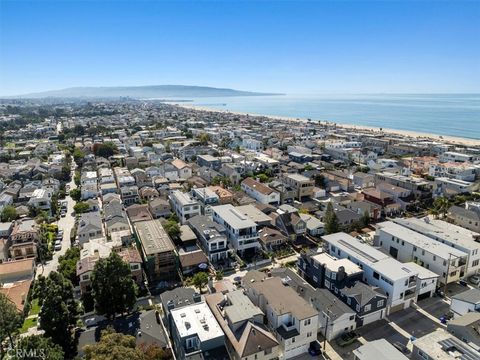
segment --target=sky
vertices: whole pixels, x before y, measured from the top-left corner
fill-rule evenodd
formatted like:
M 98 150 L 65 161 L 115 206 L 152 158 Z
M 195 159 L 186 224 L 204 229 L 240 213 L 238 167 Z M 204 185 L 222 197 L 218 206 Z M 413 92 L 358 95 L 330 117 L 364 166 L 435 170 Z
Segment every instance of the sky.
M 331 93 L 480 93 L 480 1 L 326 1 L 153 1 L 46 1 L 0 0 L 0 95 L 12 95 L 77 86 L 109 86 L 174 84 L 225 87 L 243 90 L 302 94 Z

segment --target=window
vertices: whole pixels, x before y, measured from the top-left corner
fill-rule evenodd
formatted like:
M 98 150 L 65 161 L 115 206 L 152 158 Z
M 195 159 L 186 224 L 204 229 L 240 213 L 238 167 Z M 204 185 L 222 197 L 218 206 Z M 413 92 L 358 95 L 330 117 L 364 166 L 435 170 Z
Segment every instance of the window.
M 373 272 L 373 276 L 375 279 L 379 279 L 380 277 L 378 273 L 377 272 Z
M 304 321 L 304 326 L 310 325 L 311 323 L 311 319 L 308 319 Z
M 359 312 L 360 312 L 360 305 L 357 305 L 356 307 L 356 311 Z
M 295 343 L 295 337 L 292 338 L 292 343 Z
M 429 356 L 422 351 L 420 350 L 418 350 L 418 355 L 422 358 L 426 360 L 429 360 Z
M 350 305 L 351 305 L 351 298 L 347 298 L 347 304 Z
M 331 278 L 332 280 L 336 280 L 336 272 L 332 272 L 331 274 Z
M 472 263 L 473 268 L 474 267 L 479 265 L 480 260 L 476 259 L 478 260 L 474 260 Z
M 306 337 L 307 335 L 307 338 L 312 336 L 312 332 L 307 332 Z
M 366 312 L 370 311 L 371 309 L 371 305 L 369 304 L 367 305 L 365 305 L 364 310 Z
M 272 353 L 272 348 L 269 348 L 264 350 L 264 355 L 268 355 Z
M 350 316 L 349 320 L 352 321 L 354 320 L 355 316 L 353 315 L 351 316 Z
M 313 281 L 316 282 L 318 282 L 318 280 L 317 276 L 314 275 L 313 277 Z
M 384 300 L 379 300 L 377 303 L 377 307 L 383 307 L 384 305 Z

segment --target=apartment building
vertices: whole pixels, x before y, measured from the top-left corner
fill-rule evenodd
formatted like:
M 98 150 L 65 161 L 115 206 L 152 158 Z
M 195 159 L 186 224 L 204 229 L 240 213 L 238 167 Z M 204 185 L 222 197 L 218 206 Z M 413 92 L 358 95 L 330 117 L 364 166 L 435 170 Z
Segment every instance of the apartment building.
M 315 185 L 314 181 L 302 175 L 298 174 L 286 174 L 284 177 L 284 182 L 295 190 L 296 195 L 296 199 L 300 201 L 304 198 L 308 197 L 312 197 Z
M 450 151 L 446 151 L 448 152 L 445 152 L 439 156 L 439 160 L 442 162 L 461 162 L 459 163 L 468 162 L 472 162 L 476 160 L 477 160 L 477 156 L 476 156 L 472 154 L 468 154 Z
M 139 245 L 141 249 L 142 257 L 147 274 L 150 279 L 159 280 L 171 280 L 176 278 L 176 270 L 177 266 L 176 259 L 175 247 L 159 220 L 140 221 L 133 225 Z
M 330 255 L 339 258 L 347 258 L 359 266 L 363 271 L 363 280 L 370 285 L 378 287 L 384 291 L 388 298 L 387 305 L 387 311 L 391 312 L 403 309 L 408 307 L 416 300 L 418 295 L 424 294 L 422 290 L 417 288 L 417 284 L 418 272 L 409 267 L 407 264 L 403 264 L 371 246 L 361 242 L 357 239 L 345 233 L 340 232 L 335 234 L 327 235 L 322 237 L 325 243 L 326 249 Z
M 440 275 L 439 280 L 442 284 L 455 282 L 464 277 L 466 273 L 466 266 L 468 255 L 464 252 L 430 238 L 391 221 L 379 223 L 378 225 L 375 237 L 375 245 L 384 248 L 394 258 L 402 262 L 414 262 Z
M 213 220 L 217 223 L 223 225 L 226 229 L 228 239 L 235 250 L 241 253 L 255 251 L 260 248 L 259 237 L 257 230 L 257 224 L 252 220 L 230 204 L 229 204 L 212 207 L 213 215 Z
M 198 201 L 188 194 L 182 192 L 178 190 L 174 190 L 169 196 L 170 201 L 172 206 L 172 210 L 174 210 L 179 219 L 182 224 L 186 223 L 188 219 L 201 214 L 201 207 Z
M 459 250 L 467 254 L 468 258 L 465 272 L 465 276 L 471 276 L 480 273 L 480 233 L 469 230 L 463 227 L 452 224 L 445 221 L 433 219 L 427 217 L 422 219 L 415 218 L 395 219 L 394 222 L 426 236 L 451 248 Z
M 202 188 L 196 188 L 191 190 L 192 197 L 199 201 L 201 208 L 202 215 L 211 216 L 212 212 L 211 207 L 219 204 L 220 202 L 219 197 L 216 192 L 211 189 L 207 187 Z
M 199 215 L 189 219 L 187 223 L 190 226 L 197 237 L 203 250 L 207 256 L 210 262 L 215 263 L 228 259 L 228 243 L 225 226 L 215 222 L 206 216 Z
M 272 189 L 266 185 L 262 183 L 251 178 L 247 178 L 241 182 L 241 188 L 245 193 L 253 198 L 260 203 L 265 204 L 269 204 L 276 205 L 280 204 L 280 193 Z
M 449 162 L 447 163 L 436 162 L 429 164 L 428 173 L 429 175 L 435 177 L 442 177 L 466 181 L 475 181 L 478 167 L 470 163 L 461 163 Z
M 246 281 L 244 276 L 244 285 L 247 295 L 256 307 L 257 306 L 266 314 L 268 326 L 275 335 L 282 348 L 283 355 L 283 359 L 289 359 L 307 352 L 311 342 L 317 340 L 317 332 L 319 328 L 318 321 L 318 312 L 305 300 L 301 297 L 290 286 L 285 286 L 279 277 L 266 278 L 259 281 Z

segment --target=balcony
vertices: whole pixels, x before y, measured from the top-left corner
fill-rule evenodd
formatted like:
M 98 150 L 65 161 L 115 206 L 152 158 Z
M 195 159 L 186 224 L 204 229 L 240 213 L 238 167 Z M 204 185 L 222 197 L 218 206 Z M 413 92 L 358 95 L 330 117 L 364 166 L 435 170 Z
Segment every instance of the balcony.
M 417 283 L 417 281 L 415 280 L 410 280 L 408 283 L 408 288 L 416 287 Z
M 257 232 L 253 233 L 244 235 L 240 235 L 237 237 L 239 241 L 240 240 L 244 240 L 257 239 L 258 237 L 258 233 Z
M 405 300 L 407 300 L 415 297 L 416 295 L 415 291 L 406 291 L 404 297 Z

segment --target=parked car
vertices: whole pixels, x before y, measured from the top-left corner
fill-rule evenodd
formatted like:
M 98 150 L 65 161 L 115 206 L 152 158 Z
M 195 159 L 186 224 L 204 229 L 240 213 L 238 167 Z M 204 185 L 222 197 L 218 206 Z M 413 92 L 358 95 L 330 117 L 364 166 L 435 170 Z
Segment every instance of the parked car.
M 56 244 L 58 243 L 55 244 L 54 249 L 56 251 L 57 251 L 61 250 L 62 246 L 61 241 L 60 243 Z
M 398 350 L 404 354 L 410 354 L 411 351 L 407 348 L 407 346 L 399 342 L 396 342 L 392 345 Z
M 354 332 L 353 331 L 351 332 L 345 333 L 340 336 L 336 341 L 338 345 L 343 347 L 351 344 L 357 339 L 358 335 Z
M 320 343 L 319 343 L 318 340 L 311 342 L 309 347 L 308 350 L 309 354 L 312 356 L 316 356 L 320 355 L 322 351 L 322 347 Z
M 479 285 L 480 283 L 480 275 L 472 275 L 474 276 L 470 276 L 469 279 L 468 279 L 471 284 L 475 285 Z

